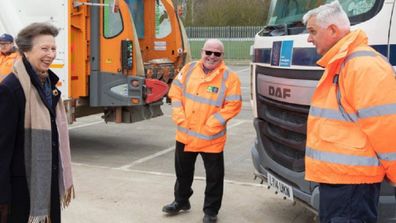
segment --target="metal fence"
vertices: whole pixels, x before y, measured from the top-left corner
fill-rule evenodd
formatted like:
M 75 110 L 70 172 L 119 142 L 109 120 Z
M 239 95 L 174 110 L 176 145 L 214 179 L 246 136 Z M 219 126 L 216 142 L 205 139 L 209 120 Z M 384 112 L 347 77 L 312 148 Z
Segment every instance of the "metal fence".
M 263 27 L 257 26 L 237 26 L 235 27 L 229 26 L 225 27 L 186 27 L 187 36 L 188 36 L 192 54 L 192 58 L 196 60 L 200 58 L 200 53 L 205 40 L 209 38 L 217 38 L 221 40 L 224 44 L 225 49 L 224 58 L 227 60 L 250 60 L 250 46 L 253 45 L 254 38 L 255 34 Z

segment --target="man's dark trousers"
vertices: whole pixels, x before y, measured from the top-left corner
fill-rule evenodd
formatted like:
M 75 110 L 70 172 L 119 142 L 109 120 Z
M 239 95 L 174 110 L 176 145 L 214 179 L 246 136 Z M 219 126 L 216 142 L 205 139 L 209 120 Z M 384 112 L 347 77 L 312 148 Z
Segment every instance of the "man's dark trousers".
M 206 174 L 206 180 L 205 197 L 203 210 L 205 214 L 213 215 L 217 215 L 221 205 L 223 193 L 224 177 L 224 161 L 223 152 L 219 153 L 190 152 L 184 152 L 185 145 L 183 143 L 176 141 L 175 158 L 176 181 L 174 190 L 175 200 L 180 203 L 186 202 L 193 193 L 191 187 L 193 182 L 196 158 L 198 154 L 201 154 L 204 163 Z
M 380 183 L 376 183 L 372 184 L 319 184 L 320 200 L 319 214 L 321 223 L 374 223 L 377 221 L 378 213 L 378 205 L 380 190 Z

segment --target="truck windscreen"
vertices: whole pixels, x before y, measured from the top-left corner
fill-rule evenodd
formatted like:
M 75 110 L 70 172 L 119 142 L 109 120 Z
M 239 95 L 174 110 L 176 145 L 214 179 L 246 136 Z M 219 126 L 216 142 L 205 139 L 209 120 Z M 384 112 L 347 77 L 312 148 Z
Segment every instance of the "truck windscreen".
M 332 2 L 334 0 L 272 0 L 269 10 L 268 16 L 267 25 L 271 26 L 285 24 L 293 24 L 301 22 L 303 15 L 310 10 L 324 4 Z M 353 18 L 359 18 L 360 22 L 367 19 L 367 14 L 370 13 L 369 17 L 375 16 L 376 12 L 376 6 L 381 5 L 378 3 L 384 0 L 339 0 L 344 9 L 347 13 L 350 18 L 352 23 L 356 23 Z

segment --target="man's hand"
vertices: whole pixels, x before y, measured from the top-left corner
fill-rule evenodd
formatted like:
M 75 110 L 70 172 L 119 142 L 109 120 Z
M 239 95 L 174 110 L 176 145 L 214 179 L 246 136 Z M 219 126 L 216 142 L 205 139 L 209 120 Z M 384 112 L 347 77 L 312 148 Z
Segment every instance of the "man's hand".
M 6 204 L 0 204 L 0 223 L 7 223 L 9 208 L 10 207 Z

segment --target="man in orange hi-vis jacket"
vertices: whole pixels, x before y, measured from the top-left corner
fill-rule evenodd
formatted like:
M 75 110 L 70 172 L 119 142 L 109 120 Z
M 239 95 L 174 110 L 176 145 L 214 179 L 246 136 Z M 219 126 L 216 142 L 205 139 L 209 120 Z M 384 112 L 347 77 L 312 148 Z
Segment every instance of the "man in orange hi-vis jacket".
M 5 34 L 0 35 L 0 82 L 10 73 L 11 73 L 13 65 L 18 55 L 17 51 L 14 45 L 14 40 L 12 36 L 8 34 L 4 33 Z
M 193 194 L 191 187 L 194 175 L 194 166 L 198 153 L 203 157 L 206 174 L 206 184 L 204 206 L 204 222 L 215 222 L 221 205 L 223 193 L 224 169 L 223 151 L 226 138 L 226 123 L 240 112 L 242 103 L 241 98 L 240 81 L 237 74 L 228 69 L 223 61 L 224 47 L 221 41 L 216 39 L 210 39 L 205 42 L 201 54 L 201 61 L 185 65 L 173 82 L 169 94 L 172 101 L 172 119 L 177 124 L 175 159 L 176 181 L 174 189 L 175 201 L 163 207 L 163 211 L 170 214 L 175 214 L 182 210 L 190 209 L 189 197 Z
M 308 118 L 305 164 L 306 169 L 305 176 L 306 180 L 318 182 L 320 194 L 319 209 L 320 222 L 376 222 L 378 217 L 378 204 L 381 184 L 386 178 L 393 186 L 396 182 L 396 83 L 394 71 L 391 66 L 385 58 L 369 46 L 366 34 L 361 30 L 350 31 L 350 23 L 338 0 L 311 10 L 304 15 L 303 20 L 308 32 L 308 41 L 314 44 L 318 54 L 323 55 L 317 63 L 325 69 L 312 98 L 311 106 Z

